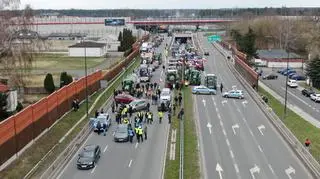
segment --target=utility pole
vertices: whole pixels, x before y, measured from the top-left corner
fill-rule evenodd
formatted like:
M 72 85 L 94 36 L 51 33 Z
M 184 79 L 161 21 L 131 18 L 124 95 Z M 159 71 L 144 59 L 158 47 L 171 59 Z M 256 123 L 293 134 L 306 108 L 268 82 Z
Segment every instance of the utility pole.
M 290 27 L 290 23 L 289 19 L 286 19 L 286 32 L 285 45 L 285 49 L 287 53 L 286 66 L 286 70 L 288 70 L 289 66 L 289 62 L 290 54 L 289 49 L 290 51 L 289 39 Z M 285 90 L 285 101 L 283 116 L 283 120 L 285 120 L 287 113 L 287 100 L 288 94 L 287 96 L 288 90 L 288 79 L 289 75 L 287 74 L 286 76 L 285 87 L 286 85 Z
M 84 41 L 83 40 L 84 46 L 84 55 L 85 59 L 84 57 L 85 63 L 85 87 L 86 103 L 86 118 L 90 117 L 89 116 L 89 112 L 88 99 L 88 81 L 87 77 L 88 79 L 87 72 L 87 66 L 86 53 L 86 49 Z

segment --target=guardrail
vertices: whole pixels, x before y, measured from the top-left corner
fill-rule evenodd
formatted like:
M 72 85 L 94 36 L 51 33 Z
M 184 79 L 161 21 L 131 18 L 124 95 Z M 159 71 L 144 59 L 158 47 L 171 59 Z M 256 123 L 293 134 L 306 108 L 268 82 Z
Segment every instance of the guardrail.
M 179 179 L 183 179 L 184 177 L 184 119 L 182 120 L 180 120 L 180 156 L 179 171 Z
M 251 86 L 231 64 L 228 60 L 227 64 L 230 70 L 234 72 L 235 76 L 246 90 L 247 90 L 248 94 L 252 97 L 259 107 L 264 113 L 271 122 L 276 128 L 279 132 L 284 138 L 289 145 L 310 171 L 312 174 L 314 178 L 320 178 L 320 165 L 318 162 L 304 146 L 296 137 L 286 126 L 281 120 L 273 111 L 262 99 L 259 95 Z M 225 52 L 221 52 L 225 50 L 218 46 L 218 44 L 214 43 L 213 42 L 214 48 L 215 46 L 224 56 L 226 55 L 230 55 Z

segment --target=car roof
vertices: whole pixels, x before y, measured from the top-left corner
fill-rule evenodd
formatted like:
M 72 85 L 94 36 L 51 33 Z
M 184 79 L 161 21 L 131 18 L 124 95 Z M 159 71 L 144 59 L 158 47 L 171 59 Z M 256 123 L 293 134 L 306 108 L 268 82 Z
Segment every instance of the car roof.
M 83 149 L 83 151 L 90 151 L 94 150 L 99 146 L 95 144 L 88 144 L 90 145 L 86 145 Z
M 167 91 L 169 92 L 172 91 L 168 88 L 163 88 L 162 91 Z

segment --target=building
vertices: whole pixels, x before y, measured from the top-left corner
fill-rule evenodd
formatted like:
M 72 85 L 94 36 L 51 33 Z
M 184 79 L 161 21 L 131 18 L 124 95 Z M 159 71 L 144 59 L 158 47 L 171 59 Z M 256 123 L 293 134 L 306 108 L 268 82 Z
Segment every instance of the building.
M 287 65 L 287 61 L 289 60 L 289 66 L 293 68 L 302 68 L 304 64 L 304 59 L 300 56 L 294 53 L 290 52 L 288 58 L 288 54 L 285 50 L 279 49 L 273 49 L 269 50 L 257 50 L 257 53 L 258 59 L 255 60 L 256 63 L 260 63 L 260 65 L 270 67 L 280 68 L 288 66 Z
M 68 48 L 68 52 L 69 56 L 74 57 L 85 57 L 83 56 L 92 57 L 100 57 L 104 56 L 107 52 L 107 48 L 105 43 L 100 43 L 89 41 L 85 41 L 69 46 Z
M 87 35 L 83 33 L 51 33 L 48 37 L 47 35 L 47 39 L 50 40 L 80 40 L 86 37 Z

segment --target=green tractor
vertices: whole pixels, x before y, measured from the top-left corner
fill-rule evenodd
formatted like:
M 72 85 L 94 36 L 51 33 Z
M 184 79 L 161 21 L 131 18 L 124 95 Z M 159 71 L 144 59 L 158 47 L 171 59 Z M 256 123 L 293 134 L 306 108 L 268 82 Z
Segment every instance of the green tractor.
M 189 69 L 187 70 L 186 70 L 185 74 L 185 78 L 189 83 L 191 85 L 200 85 L 201 83 L 201 72 L 197 70 L 193 69 Z
M 207 74 L 204 79 L 204 85 L 208 87 L 209 88 L 217 90 L 217 79 L 216 75 L 212 74 Z
M 137 75 L 133 73 L 133 74 L 130 75 L 125 78 L 122 82 L 122 90 L 125 91 L 129 92 L 131 94 L 133 93 L 135 85 L 136 85 L 138 81 L 138 77 Z
M 175 85 L 180 82 L 180 78 L 177 70 L 175 69 L 169 69 L 171 70 L 167 70 L 165 84 L 166 87 L 172 89 L 174 86 Z

